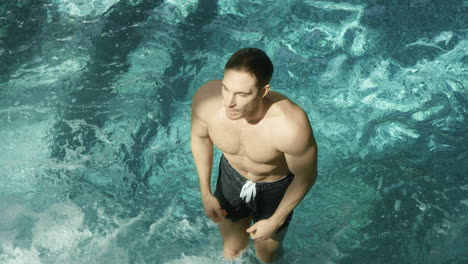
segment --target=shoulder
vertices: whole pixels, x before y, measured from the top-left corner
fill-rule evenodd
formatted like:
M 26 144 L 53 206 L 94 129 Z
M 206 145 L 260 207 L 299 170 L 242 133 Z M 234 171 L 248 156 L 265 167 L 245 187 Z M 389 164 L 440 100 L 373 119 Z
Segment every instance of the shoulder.
M 217 96 L 219 92 L 219 89 L 221 85 L 221 80 L 213 80 L 206 83 L 199 88 L 194 94 L 192 102 L 195 103 L 201 103 L 210 99 Z
M 276 144 L 279 151 L 294 154 L 299 154 L 315 144 L 312 132 L 312 128 L 306 113 L 302 108 L 284 96 L 284 99 L 277 101 L 272 105 L 273 111 L 277 113 L 275 123 L 277 133 L 276 136 L 278 139 Z
M 277 92 L 271 92 L 270 100 L 272 101 L 271 110 L 276 119 L 276 121 L 291 128 L 290 130 L 304 128 L 310 128 L 308 117 L 305 111 L 299 106 L 285 96 Z
M 212 112 L 216 105 L 219 101 L 221 82 L 221 80 L 212 80 L 201 86 L 195 93 L 192 99 L 192 113 L 201 119 L 203 117 Z

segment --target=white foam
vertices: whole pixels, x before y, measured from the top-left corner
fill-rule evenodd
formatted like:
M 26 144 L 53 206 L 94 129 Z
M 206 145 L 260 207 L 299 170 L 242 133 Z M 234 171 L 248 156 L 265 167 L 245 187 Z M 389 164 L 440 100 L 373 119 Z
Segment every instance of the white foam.
M 183 253 L 181 257 L 182 258 L 174 259 L 164 263 L 165 264 L 217 264 L 221 263 L 217 260 L 207 257 L 199 256 L 185 256 Z
M 362 5 L 358 5 L 354 3 L 352 4 L 346 2 L 336 3 L 329 1 L 328 1 L 327 1 L 305 0 L 304 2 L 314 7 L 326 10 L 341 10 L 361 13 L 362 12 L 364 7 Z
M 431 107 L 426 110 L 418 111 L 412 114 L 411 117 L 417 121 L 423 121 L 428 119 L 432 117 L 445 108 L 442 106 L 434 106 L 432 107 Z
M 162 5 L 157 7 L 154 11 L 159 15 L 158 19 L 162 19 L 165 22 L 169 24 L 176 24 L 181 22 L 197 8 L 198 4 L 198 0 L 166 0 Z
M 39 214 L 39 219 L 33 228 L 33 245 L 36 247 L 40 247 L 45 248 L 53 252 L 57 253 L 65 259 L 71 250 L 75 248 L 81 240 L 91 237 L 92 233 L 87 229 L 83 227 L 84 214 L 79 207 L 71 203 L 65 203 L 63 204 L 55 204 L 45 211 Z
M 86 228 L 83 227 L 84 214 L 79 207 L 71 203 L 55 203 L 42 213 L 36 213 L 20 203 L 3 209 L 7 212 L 8 216 L 6 222 L 11 221 L 20 221 L 25 217 L 33 217 L 38 219 L 32 228 L 32 238 L 31 247 L 25 248 L 23 243 L 20 247 L 15 241 L 16 235 L 7 235 L 5 239 L 1 239 L 0 243 L 3 253 L 0 257 L 0 263 L 17 264 L 21 264 L 26 263 L 31 264 L 48 263 L 45 258 L 53 256 L 53 260 L 62 261 L 69 260 L 70 257 L 77 248 L 79 242 L 92 236 L 91 232 Z M 49 253 L 45 255 L 40 253 L 45 251 Z
M 89 59 L 88 57 L 77 57 L 79 58 L 68 59 L 55 63 L 51 63 L 44 61 L 37 66 L 33 67 L 29 64 L 25 64 L 18 68 L 12 75 L 12 79 L 7 84 L 24 89 L 27 87 L 36 88 L 39 86 L 48 86 L 66 78 L 76 77 L 85 67 Z
M 10 245 L 10 246 L 3 244 L 1 246 L 3 252 L 0 256 L 0 262 L 3 264 L 42 264 L 44 263 L 40 261 L 39 252 L 34 248 L 30 249 L 14 248 L 14 247 Z
M 103 14 L 113 5 L 119 2 L 121 0 L 55 0 L 54 2 L 58 7 L 59 11 L 72 17 L 95 17 L 99 16 Z
M 23 107 L 20 105 L 13 109 L 9 108 L 10 112 L 0 113 L 0 122 L 6 121 L 6 125 L 0 130 L 0 138 L 2 138 L 2 144 L 0 144 L 0 184 L 3 190 L 9 190 L 15 192 L 27 192 L 35 189 L 37 184 L 37 179 L 36 175 L 52 168 L 55 164 L 49 157 L 50 150 L 47 141 L 47 137 L 53 123 L 53 116 L 41 122 L 35 121 L 38 119 L 46 119 L 46 115 L 28 107 Z

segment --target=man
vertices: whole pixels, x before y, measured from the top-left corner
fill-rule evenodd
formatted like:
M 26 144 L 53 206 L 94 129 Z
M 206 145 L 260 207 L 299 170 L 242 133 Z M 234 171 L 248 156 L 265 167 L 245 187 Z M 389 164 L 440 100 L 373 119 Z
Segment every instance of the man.
M 270 90 L 269 83 L 273 73 L 273 66 L 267 55 L 259 49 L 249 48 L 236 51 L 225 65 L 224 78 L 206 83 L 194 95 L 192 107 L 192 120 L 191 141 L 192 151 L 200 182 L 202 198 L 205 213 L 210 219 L 218 224 L 224 245 L 224 255 L 226 259 L 235 259 L 248 247 L 249 235 L 254 241 L 257 258 L 265 262 L 270 262 L 279 258 L 279 250 L 293 211 L 315 182 L 317 171 L 317 146 L 306 114 L 301 108 L 279 93 Z M 213 143 L 222 152 L 216 189 L 213 195 L 210 186 L 210 178 L 213 159 Z M 254 224 L 250 227 L 252 219 Z

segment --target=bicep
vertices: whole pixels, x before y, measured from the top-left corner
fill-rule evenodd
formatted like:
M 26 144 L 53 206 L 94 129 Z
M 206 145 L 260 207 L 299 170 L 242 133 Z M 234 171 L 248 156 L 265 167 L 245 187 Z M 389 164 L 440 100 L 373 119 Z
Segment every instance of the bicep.
M 303 175 L 308 176 L 314 176 L 315 178 L 317 167 L 317 148 L 316 144 L 307 145 L 301 153 L 284 153 L 287 165 L 290 171 L 295 175 L 299 176 Z
M 306 117 L 305 120 L 298 126 L 294 130 L 283 142 L 283 150 L 288 167 L 293 174 L 298 175 L 316 175 L 317 165 L 317 154 L 318 150 L 312 129 Z

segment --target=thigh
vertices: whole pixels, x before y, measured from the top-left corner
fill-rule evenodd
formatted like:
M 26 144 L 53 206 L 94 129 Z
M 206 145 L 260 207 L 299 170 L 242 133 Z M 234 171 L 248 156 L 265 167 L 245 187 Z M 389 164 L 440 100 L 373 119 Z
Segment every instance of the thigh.
M 226 218 L 219 222 L 218 224 L 223 240 L 225 248 L 237 249 L 241 250 L 247 247 L 249 242 L 249 234 L 245 230 L 249 228 L 251 221 L 251 217 L 249 216 L 238 221 L 234 222 Z
M 281 253 L 281 246 L 287 231 L 288 227 L 287 226 L 277 233 L 275 235 L 273 238 L 264 240 L 255 240 L 254 243 L 257 254 L 257 255 L 266 256 L 277 255 L 274 257 L 280 257 Z

